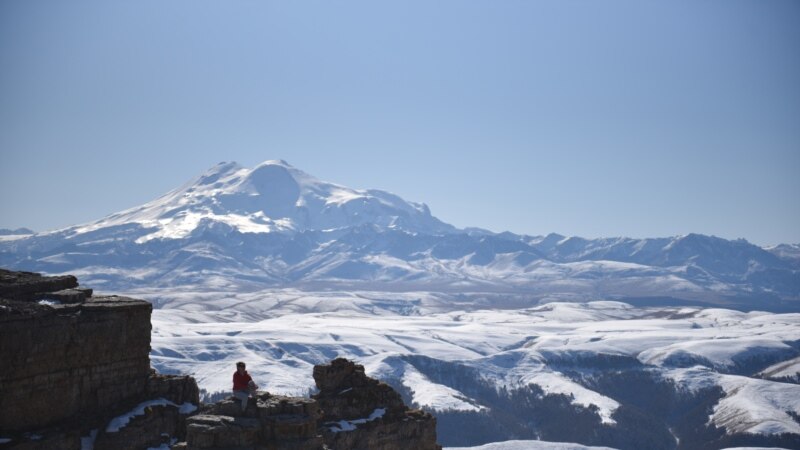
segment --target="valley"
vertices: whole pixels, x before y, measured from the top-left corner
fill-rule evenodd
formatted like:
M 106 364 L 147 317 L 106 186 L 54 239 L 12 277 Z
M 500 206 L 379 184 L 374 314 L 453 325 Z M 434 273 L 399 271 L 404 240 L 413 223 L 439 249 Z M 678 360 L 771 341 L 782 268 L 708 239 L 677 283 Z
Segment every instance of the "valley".
M 437 415 L 439 440 L 446 446 L 472 446 L 514 439 L 536 439 L 620 448 L 696 449 L 743 445 L 796 447 L 800 441 L 800 375 L 792 370 L 774 371 L 800 356 L 800 314 L 780 314 L 687 307 L 638 308 L 621 302 L 551 303 L 517 309 L 447 308 L 444 295 L 421 292 L 400 294 L 275 291 L 247 296 L 181 293 L 159 299 L 153 315 L 152 365 L 164 373 L 192 373 L 208 398 L 227 393 L 232 362 L 245 359 L 253 376 L 269 391 L 287 395 L 305 395 L 314 387 L 308 367 L 338 357 L 350 358 L 365 366 L 368 374 L 397 388 L 407 402 Z

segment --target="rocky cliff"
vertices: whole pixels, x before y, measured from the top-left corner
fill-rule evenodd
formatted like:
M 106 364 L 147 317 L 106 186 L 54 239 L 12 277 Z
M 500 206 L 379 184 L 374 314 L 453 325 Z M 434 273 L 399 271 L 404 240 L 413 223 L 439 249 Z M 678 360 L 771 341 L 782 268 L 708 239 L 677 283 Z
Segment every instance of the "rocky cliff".
M 436 443 L 436 419 L 428 413 L 406 407 L 399 394 L 386 384 L 366 376 L 363 367 L 345 359 L 336 359 L 329 364 L 315 366 L 313 374 L 319 392 L 310 398 L 292 398 L 261 393 L 251 400 L 246 411 L 242 412 L 239 402 L 229 399 L 204 407 L 201 413 L 187 419 L 187 441 L 174 447 L 187 450 L 260 449 L 313 450 L 437 450 L 442 448 Z
M 435 450 L 440 447 L 436 444 L 436 419 L 428 413 L 418 410 L 411 410 L 403 402 L 399 394 L 388 385 L 365 375 L 364 367 L 341 358 L 333 361 L 328 365 L 315 366 L 313 374 L 319 393 L 314 396 L 323 412 L 321 434 L 328 447 L 333 450 L 355 449 L 386 450 L 396 450 L 413 448 L 420 450 Z
M 403 449 L 436 450 L 441 448 L 436 442 L 436 419 L 427 413 L 409 409 L 392 387 L 366 376 L 363 367 L 341 358 L 315 367 L 313 375 L 319 392 L 311 398 L 284 397 L 263 392 L 252 398 L 245 412 L 233 398 L 209 405 L 199 405 L 197 384 L 191 377 L 158 375 L 149 365 L 151 305 L 145 301 L 115 296 L 93 296 L 92 290 L 80 288 L 74 276 L 44 277 L 35 273 L 0 271 L 0 444 L 0 448 L 43 450 L 97 449 L 132 450 L 152 447 L 197 450 L 293 449 L 298 450 L 398 450 Z
M 74 276 L 44 277 L 36 273 L 14 272 L 0 269 L 0 408 L 0 447 L 27 449 L 79 449 L 84 443 L 97 449 L 144 448 L 161 445 L 164 435 L 179 435 L 184 416 L 198 405 L 198 387 L 191 377 L 157 375 L 149 366 L 151 304 L 145 301 L 115 296 L 92 296 L 92 290 L 80 288 Z M 136 415 L 141 404 L 147 404 L 147 409 Z

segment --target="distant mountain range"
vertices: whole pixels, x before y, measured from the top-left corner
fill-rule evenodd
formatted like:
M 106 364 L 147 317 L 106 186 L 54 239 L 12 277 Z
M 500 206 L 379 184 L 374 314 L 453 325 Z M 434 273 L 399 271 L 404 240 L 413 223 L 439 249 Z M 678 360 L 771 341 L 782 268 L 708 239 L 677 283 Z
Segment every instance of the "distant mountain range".
M 34 231 L 27 228 L 8 229 L 4 228 L 0 228 L 0 236 L 15 235 L 25 235 L 34 234 L 35 232 Z
M 380 190 L 359 190 L 321 181 L 283 161 L 267 161 L 249 170 L 234 163 L 221 163 L 183 186 L 151 202 L 90 223 L 44 233 L 12 232 L 0 234 L 0 265 L 14 269 L 78 275 L 87 284 L 101 289 L 122 291 L 136 287 L 176 287 L 188 285 L 223 290 L 248 290 L 268 287 L 325 288 L 331 287 L 400 291 L 424 291 L 478 293 L 519 298 L 525 301 L 618 299 L 646 304 L 685 302 L 782 311 L 800 311 L 800 248 L 797 244 L 763 248 L 742 240 L 733 241 L 698 234 L 652 239 L 611 238 L 587 239 L 559 235 L 531 236 L 457 228 L 434 217 L 428 207 Z

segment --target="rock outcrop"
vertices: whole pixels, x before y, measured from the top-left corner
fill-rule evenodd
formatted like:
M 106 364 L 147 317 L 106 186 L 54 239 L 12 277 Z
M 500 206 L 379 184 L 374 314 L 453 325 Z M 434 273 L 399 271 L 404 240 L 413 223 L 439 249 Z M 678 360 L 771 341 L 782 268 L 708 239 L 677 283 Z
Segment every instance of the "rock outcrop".
M 398 450 L 412 448 L 420 450 L 436 450 L 441 448 L 436 442 L 436 419 L 428 413 L 418 410 L 411 410 L 403 402 L 399 394 L 387 384 L 365 376 L 364 367 L 347 360 L 339 358 L 334 360 L 328 365 L 317 365 L 314 369 L 313 376 L 320 392 L 314 396 L 323 412 L 321 433 L 326 444 L 331 450 L 360 449 L 368 450 Z
M 151 369 L 149 360 L 152 305 L 146 301 L 116 296 L 92 296 L 92 289 L 80 289 L 74 276 L 46 277 L 33 273 L 0 270 L 0 404 L 0 444 L 13 448 L 50 449 L 81 449 L 81 438 L 96 439 L 95 449 L 144 448 L 162 443 L 162 434 L 173 436 L 181 432 L 181 411 L 186 412 L 199 402 L 199 391 L 193 378 L 158 375 Z M 132 428 L 106 426 L 148 401 L 160 403 L 125 421 Z
M 242 411 L 238 400 L 229 399 L 204 407 L 200 414 L 187 419 L 187 441 L 174 447 L 189 450 L 257 449 L 316 450 L 437 450 L 442 448 L 436 443 L 436 419 L 428 413 L 409 409 L 403 402 L 399 394 L 386 384 L 366 376 L 363 367 L 345 359 L 336 359 L 329 364 L 315 366 L 313 374 L 319 393 L 309 398 L 291 398 L 262 393 L 251 399 L 246 410 Z
M 241 410 L 240 402 L 231 398 L 203 408 L 199 414 L 187 419 L 187 441 L 175 448 L 194 449 L 273 449 L 316 450 L 324 448 L 322 438 L 318 432 L 318 423 L 322 415 L 317 403 L 314 399 L 277 396 L 266 393 L 261 393 L 251 400 L 245 412 Z
M 396 391 L 386 384 L 365 376 L 364 367 L 342 358 L 314 368 L 313 375 L 319 392 L 310 399 L 258 393 L 242 412 L 241 403 L 233 397 L 210 405 L 200 405 L 198 386 L 192 377 L 156 374 L 149 362 L 152 305 L 146 301 L 116 296 L 93 296 L 92 289 L 81 289 L 73 276 L 51 277 L 0 269 L 0 448 L 32 450 L 135 450 L 153 447 L 192 450 L 441 450 L 436 441 L 436 420 L 430 414 L 408 408 Z

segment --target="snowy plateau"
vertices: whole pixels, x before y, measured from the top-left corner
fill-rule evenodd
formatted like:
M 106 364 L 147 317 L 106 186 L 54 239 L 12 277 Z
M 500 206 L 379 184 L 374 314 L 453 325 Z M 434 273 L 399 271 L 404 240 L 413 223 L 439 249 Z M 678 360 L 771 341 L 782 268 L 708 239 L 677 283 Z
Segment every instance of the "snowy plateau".
M 411 403 L 437 415 L 439 440 L 446 447 L 486 449 L 708 449 L 758 446 L 800 448 L 800 246 L 784 244 L 769 248 L 697 234 L 651 239 L 531 236 L 456 228 L 437 219 L 424 204 L 408 202 L 385 191 L 353 189 L 321 181 L 282 161 L 268 161 L 252 169 L 224 162 L 183 186 L 151 202 L 90 223 L 43 233 L 16 232 L 0 235 L 0 267 L 77 276 L 88 288 L 147 299 L 154 303 L 151 362 L 160 372 L 193 374 L 209 400 L 228 392 L 234 361 L 244 360 L 260 387 L 279 394 L 309 394 L 313 366 L 344 356 L 364 365 L 368 374 L 392 385 Z

